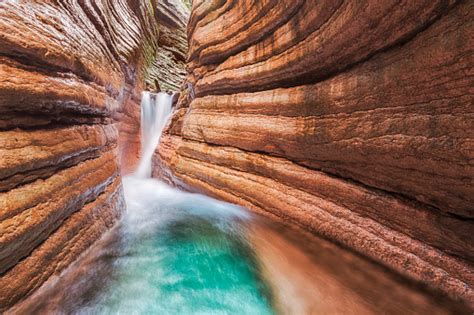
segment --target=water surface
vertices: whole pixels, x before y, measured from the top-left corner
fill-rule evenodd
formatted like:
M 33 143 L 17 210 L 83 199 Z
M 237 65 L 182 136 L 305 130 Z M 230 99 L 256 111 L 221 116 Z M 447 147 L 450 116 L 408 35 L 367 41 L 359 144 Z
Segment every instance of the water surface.
M 75 266 L 43 292 L 49 298 L 31 303 L 27 313 L 40 313 L 44 312 L 74 314 L 275 314 L 271 307 L 269 290 L 259 275 L 258 267 L 246 237 L 244 222 L 251 217 L 241 208 L 200 195 L 182 192 L 153 179 L 129 177 L 124 179 L 124 187 L 127 205 L 127 212 L 118 226 L 113 230 Z
M 128 209 L 117 226 L 105 236 L 60 276 L 50 281 L 15 310 L 15 314 L 264 314 L 462 314 L 465 310 L 448 300 L 415 285 L 379 266 L 337 246 L 288 224 L 277 223 L 253 216 L 243 209 L 202 195 L 187 193 L 170 187 L 155 179 L 124 177 L 124 190 Z

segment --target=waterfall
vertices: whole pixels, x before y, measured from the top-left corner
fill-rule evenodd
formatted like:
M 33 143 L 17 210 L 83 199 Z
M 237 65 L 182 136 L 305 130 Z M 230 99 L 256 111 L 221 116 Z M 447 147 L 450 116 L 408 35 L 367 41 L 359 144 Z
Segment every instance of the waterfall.
M 141 107 L 141 155 L 138 168 L 135 175 L 142 178 L 151 177 L 151 167 L 153 154 L 158 144 L 163 129 L 171 112 L 172 102 L 172 95 L 162 92 L 155 94 L 148 92 L 143 92 L 142 96 Z

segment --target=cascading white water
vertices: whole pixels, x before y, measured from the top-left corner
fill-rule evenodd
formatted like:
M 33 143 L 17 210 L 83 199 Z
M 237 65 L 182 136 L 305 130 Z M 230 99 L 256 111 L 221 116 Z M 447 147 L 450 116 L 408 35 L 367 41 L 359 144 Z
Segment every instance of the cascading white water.
M 401 281 L 394 282 L 392 273 L 385 278 L 379 268 L 372 275 L 366 262 L 357 262 L 358 257 L 354 257 L 319 240 L 300 249 L 284 239 L 285 229 L 270 230 L 263 219 L 256 220 L 244 209 L 203 195 L 185 192 L 150 177 L 151 159 L 171 110 L 171 97 L 163 93 L 156 95 L 144 92 L 142 104 L 142 155 L 136 175 L 123 177 L 123 188 L 127 210 L 118 224 L 99 242 L 55 281 L 39 289 L 18 314 L 245 314 L 274 315 L 279 311 L 290 314 L 308 314 L 315 310 L 337 314 L 349 312 L 364 314 L 383 313 L 386 304 L 388 312 L 403 313 L 402 300 L 380 299 L 374 292 L 390 289 L 394 292 L 402 292 L 397 298 L 408 296 L 411 303 L 414 293 L 399 286 Z M 369 279 L 380 279 L 380 288 L 364 287 L 359 272 L 350 279 L 350 269 L 363 270 Z M 290 234 L 292 240 L 310 240 L 306 234 Z M 305 252 L 314 252 L 321 256 L 306 256 Z M 371 294 L 364 296 L 358 294 L 358 289 Z M 409 304 L 408 312 L 413 312 L 413 304 Z M 369 304 L 375 300 L 373 309 Z M 344 272 L 342 277 L 338 268 Z
M 163 129 L 171 112 L 172 102 L 172 95 L 164 93 L 153 94 L 149 92 L 143 92 L 141 104 L 141 126 L 142 138 L 141 145 L 142 145 L 140 161 L 135 176 L 144 178 L 151 177 L 151 162 L 153 154 L 158 144 Z

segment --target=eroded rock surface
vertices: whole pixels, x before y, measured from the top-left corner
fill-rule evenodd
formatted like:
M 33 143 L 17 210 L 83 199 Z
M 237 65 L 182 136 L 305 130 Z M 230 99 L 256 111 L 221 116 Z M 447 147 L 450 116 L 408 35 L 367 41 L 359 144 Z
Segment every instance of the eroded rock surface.
M 116 222 L 125 207 L 120 176 L 133 170 L 137 161 L 140 147 L 140 106 L 141 92 L 145 87 L 145 79 L 161 79 L 149 70 L 165 66 L 164 61 L 160 62 L 158 37 L 163 3 L 158 7 L 157 1 L 0 1 L 0 313 L 25 298 L 51 277 L 60 273 Z M 168 1 L 165 5 L 172 6 L 175 1 Z M 179 54 L 187 48 L 179 46 Z
M 474 304 L 474 223 L 474 96 L 472 88 L 474 84 L 474 1 L 296 1 L 290 9 L 285 1 L 267 0 L 263 1 L 194 1 L 188 32 L 189 39 L 188 88 L 182 95 L 155 157 L 154 176 L 162 176 L 176 185 L 243 205 L 260 213 L 293 222 L 417 281 L 467 303 Z
M 163 91 L 178 91 L 186 75 L 185 66 L 188 47 L 186 32 L 187 24 L 189 17 L 189 8 L 180 0 L 160 0 L 158 3 L 158 20 L 160 27 L 157 56 L 149 69 L 146 82 L 152 91 L 157 89 L 155 79 L 159 77 L 159 88 Z

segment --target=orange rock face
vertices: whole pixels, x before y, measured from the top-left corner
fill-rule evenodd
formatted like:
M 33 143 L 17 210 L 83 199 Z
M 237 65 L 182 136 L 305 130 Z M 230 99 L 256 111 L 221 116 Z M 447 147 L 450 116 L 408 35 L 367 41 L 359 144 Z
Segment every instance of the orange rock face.
M 195 1 L 188 28 L 190 42 L 188 82 L 194 86 L 195 97 L 182 97 L 155 155 L 154 173 L 179 186 L 240 204 L 260 213 L 292 222 L 380 263 L 410 278 L 467 303 L 474 301 L 474 233 L 474 141 L 473 75 L 474 63 L 474 1 L 297 1 L 290 9 L 284 1 L 244 1 Z
M 1 1 L 0 6 L 0 313 L 22 300 L 52 276 L 60 273 L 116 222 L 125 207 L 120 175 L 132 171 L 137 161 L 140 148 L 140 97 L 157 57 L 159 24 L 157 1 L 74 1 Z

